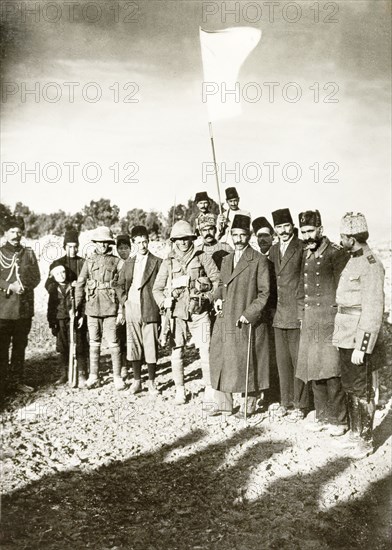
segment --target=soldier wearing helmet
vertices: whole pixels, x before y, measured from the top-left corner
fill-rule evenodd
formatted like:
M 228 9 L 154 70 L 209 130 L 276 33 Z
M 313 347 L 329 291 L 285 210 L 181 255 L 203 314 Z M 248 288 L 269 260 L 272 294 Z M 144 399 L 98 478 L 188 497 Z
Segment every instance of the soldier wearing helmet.
M 100 226 L 94 230 L 91 239 L 95 244 L 96 249 L 94 254 L 87 259 L 77 280 L 75 293 L 76 307 L 79 313 L 84 301 L 86 302 L 85 310 L 87 315 L 87 322 L 90 341 L 90 373 L 86 385 L 89 390 L 99 385 L 98 377 L 100 352 L 103 332 L 112 356 L 114 386 L 118 390 L 122 390 L 126 387 L 121 377 L 121 354 L 116 327 L 118 323 L 122 321 L 122 315 L 118 316 L 119 305 L 115 290 L 115 285 L 119 270 L 118 266 L 120 259 L 111 253 L 111 245 L 115 243 L 109 227 Z
M 210 304 L 213 298 L 213 293 L 219 282 L 219 272 L 211 256 L 202 251 L 195 248 L 194 243 L 196 236 L 188 222 L 181 220 L 174 224 L 170 236 L 173 246 L 171 253 L 162 263 L 153 288 L 153 295 L 161 310 L 170 310 L 172 337 L 171 341 L 172 353 L 171 358 L 173 377 L 176 388 L 175 403 L 180 405 L 186 403 L 186 397 L 184 383 L 184 374 L 183 355 L 188 327 L 200 353 L 204 384 L 208 393 L 210 386 L 209 351 L 210 322 L 209 315 Z

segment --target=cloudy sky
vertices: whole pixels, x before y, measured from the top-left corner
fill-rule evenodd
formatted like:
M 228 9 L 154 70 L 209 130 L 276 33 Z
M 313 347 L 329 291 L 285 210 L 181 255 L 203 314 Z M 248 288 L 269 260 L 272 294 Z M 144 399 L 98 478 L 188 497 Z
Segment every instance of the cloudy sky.
M 1 201 L 11 205 L 20 200 L 40 213 L 61 209 L 74 213 L 92 199 L 109 198 L 120 206 L 122 214 L 133 207 L 166 211 L 175 200 L 183 203 L 197 191 L 206 190 L 217 200 L 214 176 L 202 176 L 211 159 L 206 106 L 202 101 L 202 70 L 199 39 L 199 25 L 211 30 L 247 25 L 262 29 L 262 39 L 243 66 L 239 78 L 241 93 L 245 90 L 242 116 L 215 123 L 214 132 L 223 189 L 234 184 L 241 194 L 241 206 L 251 211 L 253 216 L 268 215 L 274 209 L 289 206 L 295 215 L 303 209 L 320 208 L 328 233 L 336 239 L 340 216 L 349 209 L 366 213 L 372 233 L 384 238 L 390 224 L 390 1 L 298 2 L 279 2 L 272 14 L 270 2 L 140 1 L 131 2 L 79 1 L 71 8 L 62 1 L 37 3 L 36 13 L 26 12 L 27 2 L 6 2 L 2 5 L 6 58 L 3 68 L 2 127 L 2 174 Z M 272 176 L 270 163 L 278 163 Z M 37 166 L 37 176 L 27 171 Z M 262 95 L 254 101 L 256 89 Z

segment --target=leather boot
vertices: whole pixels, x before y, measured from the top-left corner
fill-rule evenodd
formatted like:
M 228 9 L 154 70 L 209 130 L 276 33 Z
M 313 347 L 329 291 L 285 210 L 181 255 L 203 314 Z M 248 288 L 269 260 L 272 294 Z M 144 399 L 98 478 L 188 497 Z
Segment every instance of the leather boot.
M 350 429 L 348 433 L 344 436 L 338 438 L 337 442 L 341 448 L 346 448 L 351 449 L 356 446 L 359 442 L 360 436 L 360 431 L 361 421 L 359 407 L 359 400 L 353 393 L 347 393 L 347 405 L 349 420 Z
M 121 364 L 122 366 L 121 358 L 121 354 L 119 346 L 111 348 L 111 354 L 113 370 L 113 380 L 115 389 L 119 391 L 124 390 L 126 386 L 121 376 Z
M 99 379 L 98 375 L 99 371 L 100 347 L 100 345 L 90 345 L 90 350 L 89 354 L 90 358 L 90 371 L 89 376 L 86 382 L 87 389 L 93 389 L 99 385 Z
M 62 372 L 60 378 L 55 381 L 55 385 L 61 385 L 65 384 L 68 380 L 68 359 L 67 355 L 62 354 L 61 357 Z
M 361 399 L 357 398 L 358 402 L 358 407 L 360 422 L 359 440 L 350 454 L 350 457 L 354 459 L 361 459 L 366 457 L 373 453 L 373 424 L 375 408 L 374 401 L 372 400 L 368 403 L 366 399 Z

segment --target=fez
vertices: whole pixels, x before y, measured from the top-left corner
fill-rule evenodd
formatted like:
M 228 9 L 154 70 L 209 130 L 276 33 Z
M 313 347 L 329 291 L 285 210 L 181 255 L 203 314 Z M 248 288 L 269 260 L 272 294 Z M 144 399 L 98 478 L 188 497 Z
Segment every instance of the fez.
M 285 209 L 280 209 L 273 212 L 272 211 L 272 215 L 274 226 L 290 223 L 290 224 L 294 225 L 293 222 L 290 211 L 288 208 L 283 208 Z
M 138 236 L 144 236 L 148 238 L 148 231 L 146 227 L 142 225 L 137 225 L 133 227 L 131 231 L 131 238 L 133 239 L 137 237 Z
M 67 229 L 64 235 L 64 246 L 69 243 L 74 243 L 79 244 L 79 235 L 78 231 L 73 229 L 69 229 L 68 231 Z
M 197 192 L 195 196 L 195 201 L 196 203 L 202 201 L 209 201 L 210 199 L 208 196 L 207 192 Z
M 203 214 L 199 216 L 198 220 L 199 220 L 198 224 L 200 229 L 202 229 L 206 227 L 216 227 L 217 223 L 216 222 L 216 218 L 214 214 Z
M 253 230 L 255 234 L 261 229 L 266 228 L 270 230 L 270 234 L 272 235 L 274 231 L 272 226 L 271 225 L 265 217 L 257 217 L 252 223 Z
M 322 224 L 320 212 L 317 210 L 313 211 L 305 211 L 300 213 L 299 216 L 299 225 L 300 227 L 307 226 L 320 227 Z
M 5 230 L 7 231 L 12 228 L 18 228 L 24 232 L 25 226 L 23 218 L 24 217 L 18 216 L 13 215 L 5 219 Z
M 116 237 L 116 246 L 118 247 L 122 244 L 124 244 L 130 247 L 131 247 L 130 239 L 129 235 L 125 234 L 121 234 Z
M 238 192 L 237 191 L 235 187 L 229 187 L 225 190 L 226 200 L 228 200 L 238 198 L 239 198 Z
M 340 229 L 340 233 L 344 235 L 355 235 L 361 233 L 368 232 L 368 228 L 365 216 L 360 213 L 356 213 L 350 212 L 345 214 L 341 221 Z
M 250 232 L 250 226 L 251 218 L 248 216 L 240 214 L 236 214 L 238 215 L 235 215 L 232 223 L 231 230 L 236 229 L 241 229 Z

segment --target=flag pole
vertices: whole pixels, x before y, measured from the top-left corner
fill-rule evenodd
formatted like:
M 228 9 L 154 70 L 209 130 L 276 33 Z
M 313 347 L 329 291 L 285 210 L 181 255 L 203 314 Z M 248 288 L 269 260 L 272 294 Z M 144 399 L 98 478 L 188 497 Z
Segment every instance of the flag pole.
M 215 170 L 216 182 L 218 195 L 219 205 L 219 212 L 221 216 L 222 214 L 222 205 L 220 189 L 218 173 L 218 168 L 216 160 L 215 148 L 214 141 L 212 126 L 212 125 L 211 121 L 207 124 L 209 125 L 209 129 L 211 144 L 212 149 L 213 159 Z

